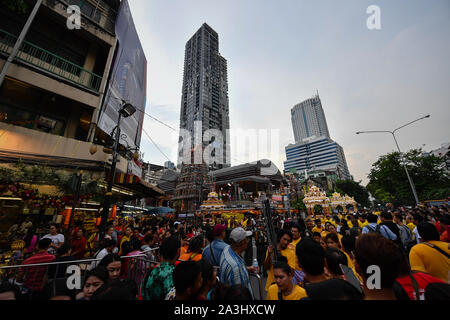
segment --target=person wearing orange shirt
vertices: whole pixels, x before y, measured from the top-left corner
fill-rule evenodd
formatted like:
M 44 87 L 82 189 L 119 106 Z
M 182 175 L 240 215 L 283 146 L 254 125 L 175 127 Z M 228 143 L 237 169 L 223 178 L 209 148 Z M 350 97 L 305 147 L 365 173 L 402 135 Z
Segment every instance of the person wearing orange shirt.
M 191 239 L 189 243 L 189 247 L 187 252 L 181 255 L 180 256 L 177 263 L 177 266 L 180 262 L 185 261 L 200 261 L 202 258 L 202 251 L 205 244 L 205 240 L 203 236 L 200 235 Z

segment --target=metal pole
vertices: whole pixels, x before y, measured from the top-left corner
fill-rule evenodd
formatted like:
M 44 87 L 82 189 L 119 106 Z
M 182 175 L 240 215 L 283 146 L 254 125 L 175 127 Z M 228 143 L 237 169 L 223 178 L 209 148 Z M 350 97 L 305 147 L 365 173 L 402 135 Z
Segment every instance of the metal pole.
M 43 0 L 37 0 L 37 1 L 20 34 L 11 53 L 7 59 L 7 60 L 0 74 L 0 87 L 1 87 L 4 81 L 7 72 L 9 68 L 16 56 L 25 38 L 34 19 L 41 5 Z
M 410 176 L 404 160 L 404 158 L 400 149 L 395 135 L 394 132 L 391 132 L 397 147 L 400 154 L 402 164 L 404 168 L 412 190 L 416 203 L 417 206 L 419 206 L 419 201 L 415 187 L 413 182 Z
M 116 167 L 118 156 L 118 151 L 119 141 L 121 132 L 120 128 L 121 114 L 119 111 L 119 113 L 116 130 L 116 135 L 114 139 L 113 154 L 112 163 L 108 181 L 107 189 L 105 195 L 104 205 L 102 215 L 100 227 L 100 231 L 99 242 L 103 239 L 103 237 L 106 232 L 106 226 L 109 214 L 109 210 L 111 205 L 112 195 L 112 188 L 113 186 Z

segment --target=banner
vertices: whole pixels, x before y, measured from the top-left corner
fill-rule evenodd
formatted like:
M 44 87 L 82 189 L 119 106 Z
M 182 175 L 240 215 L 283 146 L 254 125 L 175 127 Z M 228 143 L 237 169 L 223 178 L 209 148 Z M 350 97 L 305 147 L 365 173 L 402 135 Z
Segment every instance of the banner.
M 110 80 L 98 123 L 98 127 L 110 136 L 117 123 L 119 111 L 121 109 L 123 100 L 132 104 L 137 110 L 133 116 L 121 119 L 121 132 L 123 136 L 120 140 L 120 144 L 129 147 L 139 147 L 140 145 L 146 101 L 146 95 L 147 61 L 137 34 L 129 6 L 128 1 L 124 0 L 121 3 L 115 25 L 115 31 L 117 38 L 117 46 L 116 55 L 113 63 Z

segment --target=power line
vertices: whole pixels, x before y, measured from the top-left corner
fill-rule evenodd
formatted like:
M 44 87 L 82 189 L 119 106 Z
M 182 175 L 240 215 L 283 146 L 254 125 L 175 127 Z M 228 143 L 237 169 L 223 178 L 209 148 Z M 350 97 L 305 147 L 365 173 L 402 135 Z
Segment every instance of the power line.
M 142 128 L 143 131 L 151 141 L 154 145 L 160 152 L 162 154 L 169 160 L 167 161 L 171 161 L 171 160 L 159 147 L 150 136 L 144 128 Z

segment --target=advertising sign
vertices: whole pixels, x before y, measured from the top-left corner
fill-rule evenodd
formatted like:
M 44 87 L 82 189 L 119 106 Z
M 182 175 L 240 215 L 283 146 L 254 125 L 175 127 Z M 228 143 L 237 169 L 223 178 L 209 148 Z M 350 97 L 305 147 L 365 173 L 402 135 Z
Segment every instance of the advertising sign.
M 120 140 L 121 144 L 127 147 L 139 147 L 141 139 L 146 100 L 146 91 L 147 61 L 135 28 L 128 1 L 125 0 L 121 2 L 115 26 L 115 30 L 117 38 L 117 49 L 111 73 L 110 80 L 98 123 L 98 127 L 110 136 L 117 123 L 119 112 L 124 101 L 132 104 L 137 110 L 133 116 L 121 119 L 121 130 L 122 136 Z

